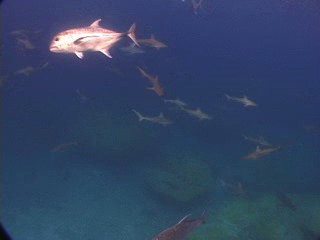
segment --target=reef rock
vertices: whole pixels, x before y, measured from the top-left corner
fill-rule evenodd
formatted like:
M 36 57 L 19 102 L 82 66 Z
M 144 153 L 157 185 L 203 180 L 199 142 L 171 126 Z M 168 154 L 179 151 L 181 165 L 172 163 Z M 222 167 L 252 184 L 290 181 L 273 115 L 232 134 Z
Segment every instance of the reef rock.
M 112 114 L 94 114 L 82 120 L 74 127 L 73 132 L 74 137 L 81 146 L 81 150 L 86 154 L 103 157 L 108 157 L 115 160 L 125 161 L 125 159 L 142 159 L 138 158 L 144 155 L 146 150 L 151 148 L 149 135 L 137 124 L 132 124 L 132 122 L 123 115 L 119 116 Z
M 207 163 L 200 159 L 195 155 L 185 154 L 175 157 L 173 156 L 163 163 L 162 167 L 158 169 L 152 169 L 147 171 L 146 181 L 149 191 L 178 202 L 189 202 L 208 193 L 210 184 L 212 181 L 211 171 Z

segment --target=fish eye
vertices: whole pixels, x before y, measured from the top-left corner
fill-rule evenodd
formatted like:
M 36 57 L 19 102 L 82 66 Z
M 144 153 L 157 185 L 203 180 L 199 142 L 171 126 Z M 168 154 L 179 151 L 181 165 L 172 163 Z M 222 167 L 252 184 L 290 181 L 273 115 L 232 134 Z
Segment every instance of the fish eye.
M 56 36 L 55 41 L 59 41 L 59 37 L 57 37 Z

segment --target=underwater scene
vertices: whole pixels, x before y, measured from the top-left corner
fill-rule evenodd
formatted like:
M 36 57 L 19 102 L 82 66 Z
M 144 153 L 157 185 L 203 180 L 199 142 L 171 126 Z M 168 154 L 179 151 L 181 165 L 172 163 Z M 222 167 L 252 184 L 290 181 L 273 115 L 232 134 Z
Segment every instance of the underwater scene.
M 1 6 L 1 143 L 1 223 L 13 240 L 236 240 L 320 240 L 320 0 L 91 0 L 55 0 L 4 0 Z

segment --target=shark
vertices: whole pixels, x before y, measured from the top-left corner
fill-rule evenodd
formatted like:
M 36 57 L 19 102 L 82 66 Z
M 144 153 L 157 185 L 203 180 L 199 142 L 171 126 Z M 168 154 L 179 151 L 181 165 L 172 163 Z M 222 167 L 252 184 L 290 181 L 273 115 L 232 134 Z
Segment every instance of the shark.
M 145 39 L 139 39 L 137 40 L 140 44 L 155 48 L 158 50 L 162 48 L 166 48 L 167 46 L 167 45 L 160 41 L 156 39 L 154 35 L 153 34 L 149 37 L 151 38 Z
M 154 91 L 158 96 L 162 96 L 164 95 L 164 91 L 163 87 L 162 87 L 158 76 L 154 76 L 148 73 L 144 70 L 138 66 L 137 67 L 137 68 L 143 77 L 147 78 L 150 82 L 152 85 L 152 87 L 149 87 L 146 89 Z
M 164 89 L 161 85 L 159 79 L 159 78 L 157 75 L 155 79 L 151 81 L 152 87 L 149 87 L 146 89 L 154 91 L 158 96 L 163 96 L 164 94 Z
M 31 50 L 36 48 L 32 42 L 27 38 L 18 38 L 16 39 L 18 44 L 18 46 L 19 44 L 22 48 Z
M 263 149 L 258 146 L 257 146 L 255 151 L 248 154 L 243 157 L 243 159 L 252 159 L 256 160 L 279 150 L 284 147 L 281 144 L 280 146 L 274 147 L 263 148 Z
M 259 136 L 258 138 L 248 137 L 250 136 L 243 135 L 243 138 L 246 140 L 251 142 L 262 146 L 266 146 L 270 147 L 273 145 L 268 142 L 266 140 L 263 136 Z
M 77 89 L 75 91 L 77 95 L 78 95 L 81 100 L 81 101 L 86 102 L 88 99 L 88 97 L 81 92 L 79 91 L 81 90 Z
M 251 107 L 256 106 L 258 105 L 253 101 L 249 99 L 248 98 L 245 94 L 242 98 L 238 97 L 231 97 L 230 95 L 226 94 L 225 93 L 225 97 L 229 100 L 231 100 L 236 101 L 241 103 L 246 107 L 253 106 Z
M 195 117 L 199 119 L 200 120 L 208 120 L 212 119 L 212 117 L 208 115 L 208 114 L 204 112 L 199 108 L 193 109 L 195 110 L 191 109 L 183 108 L 181 109 L 190 115 Z
M 164 116 L 163 113 L 161 113 L 157 116 L 153 117 L 144 116 L 140 113 L 134 109 L 131 110 L 138 116 L 140 122 L 144 120 L 159 124 L 165 126 L 173 123 L 174 122 Z
M 152 82 L 153 80 L 154 82 L 157 77 L 158 76 L 154 76 L 148 73 L 140 67 L 138 65 L 137 68 L 141 74 L 143 78 L 144 77 L 148 79 L 148 80 Z
M 202 1 L 204 0 L 195 1 L 197 0 L 192 0 L 191 3 L 192 3 L 192 7 L 194 12 L 194 14 L 198 14 L 198 10 L 202 7 Z
M 201 225 L 205 223 L 204 214 L 202 214 L 200 218 L 192 219 L 189 218 L 190 214 L 184 217 L 176 224 L 164 230 L 158 234 L 153 237 L 152 240 L 185 240 L 188 235 L 196 228 Z
M 43 69 L 47 67 L 50 64 L 47 62 L 43 64 L 42 65 L 37 67 L 29 66 L 23 68 L 18 70 L 13 73 L 15 75 L 23 75 L 27 77 L 28 77 L 35 72 Z
M 142 48 L 137 47 L 135 43 L 130 44 L 129 46 L 120 48 L 120 50 L 121 50 L 126 53 L 130 55 L 138 54 L 142 54 L 146 52 L 141 49 Z
M 183 108 L 187 106 L 187 103 L 184 102 L 178 98 L 174 99 L 164 99 L 163 101 L 166 103 L 170 103 L 175 105 L 182 109 Z
M 85 27 L 69 29 L 59 33 L 55 35 L 50 44 L 49 49 L 51 52 L 60 53 L 74 53 L 78 58 L 82 59 L 84 56 L 84 52 L 90 51 L 103 53 L 106 57 L 113 58 L 108 50 L 124 36 L 128 36 L 135 44 L 139 46 L 139 44 L 136 39 L 135 34 L 136 25 L 137 24 L 133 23 L 128 31 L 123 33 L 116 32 L 102 27 L 100 25 L 101 19 L 98 19 L 90 25 Z
M 225 180 L 221 179 L 220 178 L 220 182 L 225 191 L 230 194 L 237 196 L 245 196 L 247 195 L 246 191 L 243 186 L 241 182 L 234 183 L 230 182 L 226 182 Z
M 66 151 L 68 148 L 73 147 L 78 145 L 78 143 L 76 142 L 69 142 L 61 144 L 57 146 L 56 146 L 53 148 L 51 150 L 52 153 L 57 153 L 61 152 L 59 153 Z

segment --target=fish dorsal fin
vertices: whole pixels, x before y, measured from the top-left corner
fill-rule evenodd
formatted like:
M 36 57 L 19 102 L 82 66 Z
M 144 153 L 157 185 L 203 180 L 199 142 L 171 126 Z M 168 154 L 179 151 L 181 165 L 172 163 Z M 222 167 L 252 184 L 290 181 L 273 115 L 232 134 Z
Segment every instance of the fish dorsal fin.
M 257 152 L 261 151 L 260 146 L 257 146 L 256 148 L 256 152 Z
M 150 39 L 155 40 L 155 35 L 153 34 L 151 34 Z
M 178 225 L 184 222 L 188 219 L 191 214 L 189 214 L 187 215 L 181 219 L 178 223 Z
M 90 26 L 91 27 L 100 27 L 99 23 L 101 20 L 102 19 L 97 19 L 97 20 L 93 22 Z
M 162 118 L 164 117 L 164 114 L 161 112 L 160 111 L 159 117 Z

